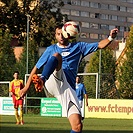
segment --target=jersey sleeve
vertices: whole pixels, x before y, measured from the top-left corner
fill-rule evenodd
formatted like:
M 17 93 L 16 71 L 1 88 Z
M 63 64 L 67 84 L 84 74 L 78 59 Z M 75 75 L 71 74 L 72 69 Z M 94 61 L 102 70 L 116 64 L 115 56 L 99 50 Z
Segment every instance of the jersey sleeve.
M 50 54 L 50 50 L 51 49 L 47 48 L 42 55 L 36 64 L 36 66 L 39 70 L 43 65 L 45 65 L 50 55 L 49 52 Z
M 80 42 L 80 47 L 83 57 L 84 57 L 89 54 L 96 51 L 98 48 L 98 42 L 92 43 Z
M 83 83 L 83 93 L 86 94 L 87 94 L 86 88 L 85 87 Z
M 18 80 L 22 83 L 20 84 L 23 84 L 23 80 Z
M 20 82 L 20 89 L 23 89 L 24 85 L 24 84 L 23 80 L 19 80 Z

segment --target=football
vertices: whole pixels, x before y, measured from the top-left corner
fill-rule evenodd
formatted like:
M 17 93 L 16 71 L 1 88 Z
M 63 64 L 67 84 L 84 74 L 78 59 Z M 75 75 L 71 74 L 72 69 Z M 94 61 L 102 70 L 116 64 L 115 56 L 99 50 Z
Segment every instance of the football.
M 72 39 L 73 38 L 77 38 L 78 37 L 80 32 L 80 28 L 78 24 L 77 23 L 73 21 L 68 21 L 70 22 L 66 22 L 62 28 L 62 33 L 64 37 L 65 38 Z

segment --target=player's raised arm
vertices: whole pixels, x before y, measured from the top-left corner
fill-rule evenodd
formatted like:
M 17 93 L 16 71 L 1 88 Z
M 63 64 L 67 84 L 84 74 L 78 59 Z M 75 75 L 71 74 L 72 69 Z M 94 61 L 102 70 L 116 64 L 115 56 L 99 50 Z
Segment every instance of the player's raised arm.
M 36 73 L 37 69 L 37 67 L 35 65 L 31 72 L 26 84 L 24 88 L 20 90 L 19 94 L 21 98 L 22 97 L 23 97 L 26 93 L 29 88 L 32 81 L 32 76 Z
M 114 30 L 113 28 L 110 32 L 110 34 L 108 38 L 100 41 L 98 47 L 100 49 L 104 48 L 112 42 L 115 38 L 117 36 L 118 30 L 116 27 Z

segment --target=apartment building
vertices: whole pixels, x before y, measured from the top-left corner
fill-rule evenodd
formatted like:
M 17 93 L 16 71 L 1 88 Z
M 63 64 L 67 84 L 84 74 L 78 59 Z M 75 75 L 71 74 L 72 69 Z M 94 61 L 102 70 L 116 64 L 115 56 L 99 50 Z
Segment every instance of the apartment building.
M 109 31 L 114 28 L 116 27 L 120 30 L 119 31 L 117 39 L 120 40 L 126 37 L 125 35 L 127 35 L 124 33 L 128 32 L 130 27 L 133 23 L 133 0 L 88 0 L 63 0 L 64 4 L 66 4 L 62 8 L 61 10 L 62 14 L 66 14 L 70 20 L 73 20 L 77 22 L 81 25 L 81 34 L 79 39 L 80 41 L 93 42 L 98 41 L 105 38 L 109 35 Z

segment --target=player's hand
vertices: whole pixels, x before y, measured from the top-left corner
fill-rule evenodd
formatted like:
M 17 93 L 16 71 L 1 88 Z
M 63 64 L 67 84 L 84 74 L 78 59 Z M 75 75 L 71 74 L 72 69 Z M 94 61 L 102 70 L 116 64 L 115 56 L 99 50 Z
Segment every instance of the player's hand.
M 13 93 L 11 91 L 10 94 L 12 98 Z
M 32 81 L 34 85 L 37 92 L 41 92 L 43 88 L 43 80 L 36 74 L 35 73 L 32 77 Z
M 26 87 L 25 87 L 19 91 L 19 95 L 22 99 L 24 97 L 27 91 Z
M 114 30 L 113 28 L 110 32 L 110 35 L 113 39 L 117 36 L 118 30 L 116 27 Z
M 17 93 L 16 95 L 15 92 L 12 91 L 10 92 L 12 97 L 13 95 L 17 97 Z

